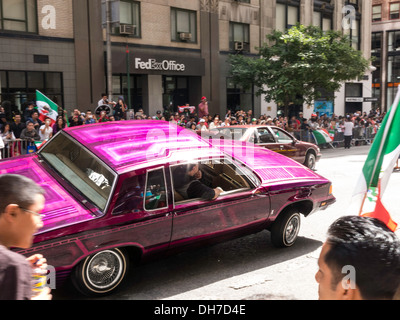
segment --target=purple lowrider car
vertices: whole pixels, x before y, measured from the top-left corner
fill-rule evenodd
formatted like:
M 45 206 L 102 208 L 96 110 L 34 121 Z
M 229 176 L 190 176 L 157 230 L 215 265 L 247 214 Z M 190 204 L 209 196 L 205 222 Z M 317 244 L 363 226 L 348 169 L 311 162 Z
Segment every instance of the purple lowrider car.
M 331 182 L 293 160 L 276 153 L 244 142 L 204 140 L 193 132 L 163 121 L 121 121 L 69 128 L 57 134 L 36 154 L 0 161 L 0 174 L 10 173 L 24 175 L 34 180 L 46 190 L 46 200 L 44 226 L 36 235 L 33 248 L 18 251 L 27 256 L 37 253 L 43 254 L 56 271 L 57 285 L 69 278 L 82 293 L 89 294 L 106 294 L 117 288 L 126 275 L 129 262 L 137 263 L 150 257 L 258 232 L 267 229 L 271 231 L 272 243 L 277 246 L 286 247 L 293 245 L 298 235 L 300 224 L 300 214 L 306 216 L 333 203 L 335 199 L 331 192 Z M 178 167 L 189 163 L 198 163 L 201 170 L 203 183 L 213 188 L 220 187 L 225 191 L 215 200 L 187 199 L 174 190 L 174 179 Z

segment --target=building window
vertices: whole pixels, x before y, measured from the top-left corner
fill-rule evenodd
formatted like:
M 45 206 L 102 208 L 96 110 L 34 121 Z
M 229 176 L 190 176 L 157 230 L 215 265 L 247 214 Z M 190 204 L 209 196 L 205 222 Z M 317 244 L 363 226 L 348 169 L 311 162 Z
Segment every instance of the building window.
M 0 0 L 0 29 L 6 31 L 14 31 L 34 33 L 38 33 L 37 18 L 37 7 L 36 0 Z
M 381 52 L 382 48 L 382 32 L 373 32 L 371 38 L 371 53 L 377 53 Z
M 391 52 L 400 51 L 400 31 L 392 31 L 388 32 L 388 51 Z
M 300 12 L 299 8 L 300 4 L 299 1 L 291 1 L 277 0 L 280 1 L 276 5 L 276 30 L 283 32 L 299 23 L 300 19 Z
M 229 47 L 231 51 L 236 51 L 249 52 L 250 50 L 250 28 L 249 24 L 245 24 L 232 22 L 230 23 L 229 40 Z
M 372 22 L 377 22 L 382 20 L 382 5 L 375 5 L 377 6 L 373 6 L 372 18 Z
M 130 1 L 124 0 L 126 1 L 120 1 L 120 26 L 118 30 L 117 34 L 136 37 L 140 37 L 141 35 L 140 9 L 140 3 L 135 1 Z
M 61 107 L 63 104 L 64 99 L 63 88 L 63 75 L 59 72 L 48 72 L 26 71 L 0 71 L 0 86 L 1 90 L 0 97 L 1 101 L 10 101 L 14 112 L 19 111 L 23 111 L 22 108 L 25 103 L 36 100 L 36 90 L 40 91 L 51 99 Z
M 400 17 L 400 3 L 391 3 L 389 9 L 389 15 L 390 19 L 399 19 Z
M 327 2 L 315 2 L 314 4 L 313 21 L 313 25 L 319 27 L 324 32 L 332 30 L 333 26 L 333 18 L 334 6 L 330 4 Z
M 198 42 L 197 41 L 197 34 L 196 30 L 197 20 L 197 13 L 194 11 L 185 10 L 176 8 L 171 8 L 171 40 L 174 41 L 194 43 Z

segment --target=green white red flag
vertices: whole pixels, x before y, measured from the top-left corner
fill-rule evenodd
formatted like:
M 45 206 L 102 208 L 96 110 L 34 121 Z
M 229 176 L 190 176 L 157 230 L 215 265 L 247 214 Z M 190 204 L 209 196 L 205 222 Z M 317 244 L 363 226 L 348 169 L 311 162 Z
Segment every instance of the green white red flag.
M 333 141 L 329 133 L 326 129 L 319 128 L 317 129 L 312 131 L 313 136 L 314 134 L 315 141 L 316 141 L 318 145 L 327 144 L 325 143 L 330 143 Z
M 36 90 L 36 105 L 38 109 L 39 113 L 39 119 L 44 122 L 46 118 L 50 118 L 52 122 L 51 125 L 52 125 L 56 122 L 58 114 L 58 105 L 51 100 L 46 96 L 40 92 L 41 91 Z
M 400 153 L 400 90 L 399 90 L 392 107 L 385 117 L 371 147 L 369 154 L 362 170 L 362 174 L 356 187 L 353 196 L 352 202 L 356 203 L 361 200 L 358 213 L 362 216 L 367 216 L 376 218 L 382 221 L 394 232 L 397 227 L 397 223 L 393 221 L 389 213 L 385 207 L 385 202 L 383 196 L 396 162 L 399 157 Z

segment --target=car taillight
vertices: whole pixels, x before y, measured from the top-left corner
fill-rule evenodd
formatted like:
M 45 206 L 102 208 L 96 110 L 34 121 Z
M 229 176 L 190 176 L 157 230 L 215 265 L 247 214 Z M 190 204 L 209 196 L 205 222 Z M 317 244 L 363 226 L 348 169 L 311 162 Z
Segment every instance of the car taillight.
M 333 188 L 332 183 L 329 188 L 329 194 L 327 195 L 331 195 L 333 190 Z

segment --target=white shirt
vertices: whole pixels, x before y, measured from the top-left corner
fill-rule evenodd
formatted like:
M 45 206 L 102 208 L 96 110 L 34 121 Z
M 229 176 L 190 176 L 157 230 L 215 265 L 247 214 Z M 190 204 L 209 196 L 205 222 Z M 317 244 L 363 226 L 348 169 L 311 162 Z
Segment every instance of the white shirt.
M 51 126 L 50 126 L 46 129 L 45 129 L 45 125 L 42 125 L 40 128 L 39 132 L 40 140 L 43 141 L 44 141 L 50 138 L 51 133 L 52 135 L 53 130 Z M 44 128 L 46 132 L 42 133 L 41 129 L 42 131 Z
M 344 136 L 352 136 L 353 134 L 353 130 L 354 126 L 353 122 L 349 121 L 346 121 L 344 124 Z

